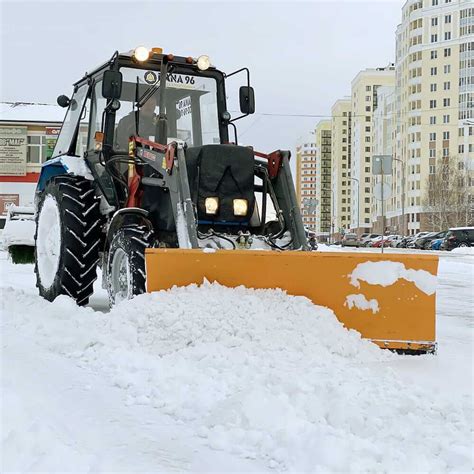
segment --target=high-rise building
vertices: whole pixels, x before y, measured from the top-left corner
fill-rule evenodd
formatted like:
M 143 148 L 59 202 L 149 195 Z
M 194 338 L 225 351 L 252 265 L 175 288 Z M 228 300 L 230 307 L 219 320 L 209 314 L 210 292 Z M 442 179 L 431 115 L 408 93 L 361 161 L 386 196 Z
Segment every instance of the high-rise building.
M 336 101 L 332 107 L 331 112 L 331 119 L 332 123 L 331 132 L 332 147 L 331 145 L 332 161 L 332 167 L 331 186 L 334 199 L 334 206 L 332 211 L 335 231 L 335 238 L 339 239 L 342 233 L 349 229 L 350 223 L 350 191 L 351 187 L 350 170 L 351 148 L 351 99 L 348 97 Z
M 393 142 L 396 132 L 396 90 L 395 86 L 382 86 L 377 89 L 377 97 L 376 106 L 374 107 L 372 123 L 372 156 L 380 155 L 393 157 Z M 387 228 L 387 219 L 383 219 L 383 216 L 389 217 L 387 210 L 387 206 L 391 197 L 395 193 L 393 188 L 396 187 L 401 178 L 401 174 L 396 175 L 398 167 L 392 166 L 396 176 L 389 174 L 385 176 L 376 175 L 372 174 L 372 185 L 374 190 L 376 184 L 384 181 L 392 192 L 386 194 L 387 199 L 383 202 L 376 197 L 374 192 L 372 198 L 372 231 L 378 233 L 383 233 Z
M 353 181 L 351 188 L 351 216 L 350 229 L 359 233 L 372 231 L 372 214 L 371 206 L 373 193 L 371 165 L 372 157 L 372 145 L 373 133 L 372 129 L 373 113 L 377 105 L 377 89 L 382 86 L 395 86 L 395 68 L 390 65 L 386 67 L 374 69 L 366 69 L 358 73 L 352 81 L 351 86 L 352 117 L 351 144 L 351 177 Z
M 430 230 L 424 203 L 431 175 L 436 175 L 438 163 L 450 160 L 458 162 L 468 171 L 472 165 L 474 142 L 474 86 L 474 6 L 472 0 L 408 0 L 402 10 L 402 21 L 396 31 L 396 76 L 397 96 L 396 133 L 394 156 L 403 162 L 406 186 L 402 186 L 400 179 L 395 186 L 395 193 L 389 204 L 389 224 L 391 229 L 413 234 L 420 230 Z M 402 197 L 404 191 L 406 195 L 405 210 L 405 221 L 401 219 Z M 400 162 L 394 162 L 394 172 L 400 173 Z
M 316 140 L 316 234 L 322 237 L 329 237 L 330 234 L 334 234 L 334 223 L 332 219 L 332 197 L 333 195 L 331 187 L 331 134 L 332 120 L 321 120 L 317 125 L 315 130 Z
M 316 231 L 316 211 L 315 207 L 316 191 L 316 144 L 313 136 L 299 139 L 296 149 L 296 189 L 297 199 L 300 204 L 301 211 L 304 224 L 310 228 Z

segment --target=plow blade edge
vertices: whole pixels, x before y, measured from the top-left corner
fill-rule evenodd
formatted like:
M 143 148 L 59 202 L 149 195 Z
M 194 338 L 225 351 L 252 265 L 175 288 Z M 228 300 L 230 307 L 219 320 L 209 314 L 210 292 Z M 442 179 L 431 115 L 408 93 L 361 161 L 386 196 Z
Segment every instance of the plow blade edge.
M 438 257 L 430 255 L 381 254 L 334 252 L 308 252 L 288 251 L 284 252 L 239 250 L 230 251 L 222 250 L 209 253 L 198 250 L 170 249 L 146 249 L 147 292 L 194 284 L 201 284 L 204 278 L 211 282 L 216 281 L 227 287 L 244 286 L 250 288 L 280 288 L 292 295 L 305 296 L 317 304 L 332 309 L 341 323 L 347 328 L 354 329 L 383 348 L 416 353 L 433 352 L 436 347 L 435 337 L 436 305 L 435 297 Z

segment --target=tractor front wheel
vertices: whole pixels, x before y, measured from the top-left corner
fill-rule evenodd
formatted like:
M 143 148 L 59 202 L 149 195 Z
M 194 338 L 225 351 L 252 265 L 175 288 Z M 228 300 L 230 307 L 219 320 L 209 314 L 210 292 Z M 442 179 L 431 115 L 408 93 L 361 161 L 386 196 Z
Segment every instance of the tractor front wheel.
M 129 299 L 146 291 L 145 254 L 145 249 L 151 246 L 152 240 L 152 233 L 146 226 L 131 225 L 119 229 L 114 236 L 111 243 L 107 261 L 107 285 L 109 297 L 109 301 L 111 306 L 124 300 Z
M 59 295 L 68 295 L 80 305 L 88 304 L 89 297 L 93 292 L 93 283 L 96 279 L 96 269 L 99 257 L 100 235 L 100 221 L 99 202 L 92 183 L 82 177 L 65 175 L 52 178 L 39 197 L 38 208 L 36 219 L 35 252 L 35 266 L 36 282 L 40 295 L 51 302 Z

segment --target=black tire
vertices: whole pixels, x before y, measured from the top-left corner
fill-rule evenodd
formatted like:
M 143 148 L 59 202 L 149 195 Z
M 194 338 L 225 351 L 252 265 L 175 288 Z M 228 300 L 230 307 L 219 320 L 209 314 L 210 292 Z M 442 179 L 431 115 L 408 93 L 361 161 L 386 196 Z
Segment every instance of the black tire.
M 61 175 L 51 179 L 39 197 L 36 220 L 35 247 L 35 265 L 36 283 L 40 295 L 49 301 L 53 301 L 58 295 L 67 295 L 74 299 L 79 306 L 87 304 L 90 296 L 93 292 L 93 284 L 97 277 L 96 269 L 99 258 L 100 236 L 100 221 L 99 200 L 96 196 L 92 182 L 82 177 L 66 175 Z M 60 236 L 60 241 L 57 245 L 54 260 L 52 267 L 45 267 L 44 259 L 48 254 L 48 245 L 45 241 L 45 235 L 50 239 L 54 240 L 54 236 L 49 234 L 48 223 L 45 214 L 51 212 L 56 216 L 56 236 Z
M 469 244 L 466 242 L 462 242 L 457 246 L 460 247 L 469 247 Z
M 136 225 L 129 225 L 119 229 L 113 237 L 108 254 L 106 271 L 107 270 L 106 278 L 109 300 L 111 306 L 125 299 L 130 299 L 147 291 L 146 290 L 145 249 L 152 246 L 153 238 L 153 234 L 146 226 Z

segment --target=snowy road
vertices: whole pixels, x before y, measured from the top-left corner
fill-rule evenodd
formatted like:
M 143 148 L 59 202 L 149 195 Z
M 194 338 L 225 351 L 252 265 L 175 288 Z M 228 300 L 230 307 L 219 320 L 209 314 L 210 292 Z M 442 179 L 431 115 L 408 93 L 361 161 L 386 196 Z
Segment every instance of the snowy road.
M 440 260 L 438 298 L 438 356 L 400 356 L 381 351 L 341 327 L 330 311 L 276 291 L 232 290 L 213 285 L 142 296 L 104 313 L 107 307 L 104 292 L 98 291 L 89 308 L 77 308 L 67 297 L 50 304 L 37 297 L 31 265 L 14 266 L 0 252 L 2 351 L 2 472 L 22 471 L 71 472 L 180 472 L 348 471 L 468 471 L 472 469 L 474 257 L 443 253 Z

